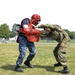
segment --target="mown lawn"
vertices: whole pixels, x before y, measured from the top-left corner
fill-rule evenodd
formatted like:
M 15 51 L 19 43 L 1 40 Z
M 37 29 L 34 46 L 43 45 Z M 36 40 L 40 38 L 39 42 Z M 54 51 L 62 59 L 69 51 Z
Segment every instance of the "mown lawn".
M 33 64 L 34 68 L 30 69 L 32 68 L 29 68 L 22 63 L 21 67 L 24 71 L 23 73 L 19 73 L 14 71 L 16 60 L 18 56 L 19 52 L 18 51 L 18 44 L 16 43 L 9 43 L 5 44 L 0 44 L 0 75 L 64 75 L 62 74 L 57 73 L 57 71 L 62 70 L 62 67 L 58 67 L 54 68 L 53 66 L 55 62 L 56 63 L 53 53 L 53 50 L 56 45 L 56 43 L 35 43 L 37 51 L 37 53 L 35 57 L 31 63 Z M 75 75 L 75 46 L 74 42 L 73 44 L 71 43 L 67 51 L 67 56 L 68 64 L 70 72 L 69 74 L 65 74 L 68 75 Z M 24 60 L 25 60 L 29 52 L 27 50 L 27 52 L 26 56 Z

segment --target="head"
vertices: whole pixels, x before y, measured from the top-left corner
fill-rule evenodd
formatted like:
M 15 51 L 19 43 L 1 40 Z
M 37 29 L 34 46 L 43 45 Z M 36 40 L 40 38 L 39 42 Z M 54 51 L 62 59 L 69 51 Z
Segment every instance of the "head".
M 49 28 L 44 28 L 45 31 L 50 32 L 51 32 L 51 29 Z
M 40 15 L 36 14 L 33 14 L 31 17 L 31 23 L 35 25 L 40 24 L 38 23 L 42 20 L 41 19 Z

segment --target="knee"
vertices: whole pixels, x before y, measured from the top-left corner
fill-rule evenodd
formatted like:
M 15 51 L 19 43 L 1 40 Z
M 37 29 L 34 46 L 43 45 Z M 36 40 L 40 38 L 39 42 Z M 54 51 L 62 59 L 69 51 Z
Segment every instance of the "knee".
M 36 54 L 36 50 L 35 50 L 31 52 L 29 53 L 34 56 Z
M 35 55 L 36 53 L 36 51 L 34 51 L 33 50 L 32 55 Z
M 23 51 L 20 52 L 20 55 L 23 59 L 24 57 L 26 53 L 27 52 L 23 50 Z

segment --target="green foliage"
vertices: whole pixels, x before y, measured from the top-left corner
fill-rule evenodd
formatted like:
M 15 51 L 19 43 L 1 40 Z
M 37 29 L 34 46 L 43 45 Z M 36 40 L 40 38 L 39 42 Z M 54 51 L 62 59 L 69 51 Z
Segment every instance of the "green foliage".
M 75 32 L 69 32 L 69 35 L 71 39 L 75 39 Z
M 1 25 L 0 28 L 0 37 L 3 38 L 9 38 L 10 34 L 9 26 L 5 23 Z
M 10 37 L 14 37 L 18 34 L 17 30 L 17 26 L 18 25 L 14 24 L 13 23 L 12 30 L 10 33 Z
M 68 34 L 69 35 L 71 39 L 75 39 L 75 32 L 74 31 L 70 31 L 66 29 L 64 29 Z

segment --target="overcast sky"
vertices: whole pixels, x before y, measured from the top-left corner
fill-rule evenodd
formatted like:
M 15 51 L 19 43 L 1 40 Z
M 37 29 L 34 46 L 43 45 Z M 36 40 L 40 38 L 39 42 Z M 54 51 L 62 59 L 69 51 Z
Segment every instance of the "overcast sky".
M 14 23 L 16 23 L 20 24 L 21 20 L 25 18 L 26 17 L 27 17 L 31 18 L 32 14 L 39 14 L 41 16 L 41 20 L 40 24 L 48 24 L 46 23 L 53 24 L 59 24 L 63 29 L 67 29 L 71 31 L 75 31 L 75 27 L 74 29 L 75 25 L 75 0 L 0 0 L 0 25 L 4 23 L 7 23 L 9 25 L 10 29 L 11 29 Z

